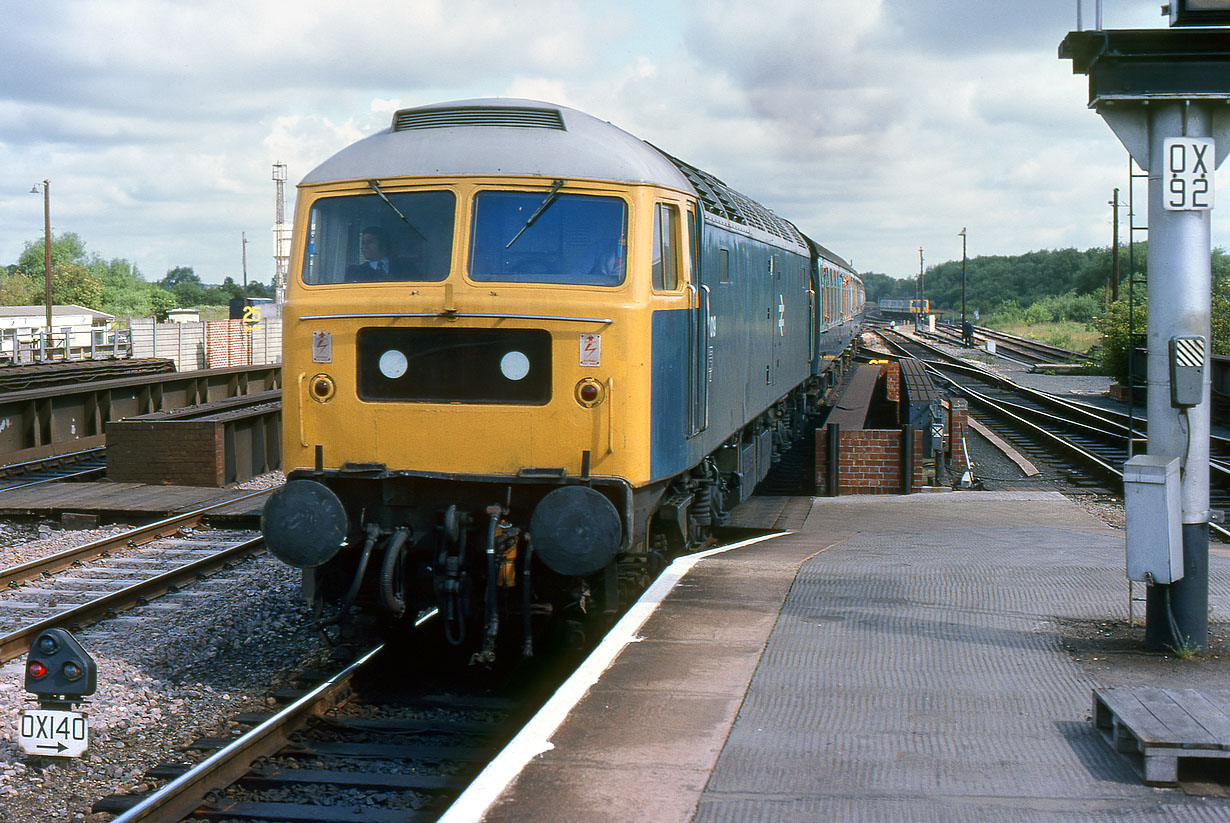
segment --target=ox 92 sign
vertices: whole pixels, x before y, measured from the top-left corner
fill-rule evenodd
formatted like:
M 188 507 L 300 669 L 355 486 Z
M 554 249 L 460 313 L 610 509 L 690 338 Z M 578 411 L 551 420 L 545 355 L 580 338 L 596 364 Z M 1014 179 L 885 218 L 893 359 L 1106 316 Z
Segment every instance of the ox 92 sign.
M 1215 152 L 1213 139 L 1204 138 L 1171 138 L 1164 141 L 1165 164 L 1163 202 L 1165 209 L 1171 211 L 1202 211 L 1212 209 L 1214 200 L 1213 173 Z

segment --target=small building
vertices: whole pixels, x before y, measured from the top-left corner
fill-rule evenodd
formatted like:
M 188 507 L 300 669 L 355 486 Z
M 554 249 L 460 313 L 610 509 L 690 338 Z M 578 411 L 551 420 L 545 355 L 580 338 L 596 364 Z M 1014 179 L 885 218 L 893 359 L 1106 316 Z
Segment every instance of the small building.
M 40 345 L 64 350 L 66 340 L 70 348 L 87 349 L 94 345 L 106 345 L 108 341 L 108 325 L 116 319 L 113 315 L 74 305 L 56 305 L 52 307 L 52 337 L 44 343 L 41 338 L 46 329 L 46 305 L 30 306 L 0 306 L 0 357 L 12 362 L 15 353 L 39 351 Z
M 174 323 L 197 323 L 201 320 L 199 310 L 195 309 L 181 308 L 167 310 L 167 322 Z

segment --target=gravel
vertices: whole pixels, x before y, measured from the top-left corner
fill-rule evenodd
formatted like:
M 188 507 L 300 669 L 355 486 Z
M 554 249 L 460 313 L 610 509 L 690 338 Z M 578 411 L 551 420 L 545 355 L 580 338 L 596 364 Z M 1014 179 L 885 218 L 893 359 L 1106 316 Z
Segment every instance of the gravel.
M 236 733 L 226 718 L 243 711 L 268 711 L 267 694 L 302 669 L 322 664 L 327 649 L 310 627 L 310 613 L 299 597 L 299 573 L 266 554 L 234 566 L 202 587 L 191 587 L 91 627 L 76 635 L 98 664 L 98 690 L 83 707 L 90 719 L 90 743 L 81 759 L 31 757 L 17 749 L 15 726 L 20 709 L 37 707 L 24 689 L 24 656 L 0 667 L 0 713 L 10 731 L 0 737 L 0 823 L 29 823 L 36 820 L 105 821 L 111 815 L 89 813 L 92 803 L 107 794 L 152 788 L 142 779 L 145 770 L 164 761 L 190 762 L 197 758 L 181 749 L 201 736 L 229 736 Z M 118 531 L 56 532 L 40 524 L 0 523 L 0 566 L 8 566 Z M 243 485 L 250 488 L 270 487 L 282 481 L 280 475 L 267 475 Z

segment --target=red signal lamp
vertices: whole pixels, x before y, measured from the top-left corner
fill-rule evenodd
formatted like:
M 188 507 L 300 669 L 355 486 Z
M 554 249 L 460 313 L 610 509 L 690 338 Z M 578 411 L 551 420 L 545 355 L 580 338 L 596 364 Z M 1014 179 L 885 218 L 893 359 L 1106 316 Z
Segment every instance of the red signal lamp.
M 580 405 L 587 408 L 591 408 L 601 403 L 605 397 L 604 385 L 592 378 L 585 378 L 576 385 L 574 396 Z
M 326 402 L 332 398 L 336 391 L 336 386 L 332 378 L 326 374 L 317 374 L 311 379 L 310 388 L 311 396 L 318 402 Z
M 27 671 L 29 676 L 36 679 L 42 679 L 47 673 L 47 669 L 40 661 L 31 661 L 28 665 Z

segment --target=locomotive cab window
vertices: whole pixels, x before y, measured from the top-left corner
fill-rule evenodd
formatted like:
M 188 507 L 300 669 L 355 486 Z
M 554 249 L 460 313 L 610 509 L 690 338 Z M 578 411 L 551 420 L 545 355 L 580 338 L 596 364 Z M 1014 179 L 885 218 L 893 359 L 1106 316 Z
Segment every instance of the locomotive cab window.
M 679 267 L 679 212 L 677 207 L 671 204 L 660 203 L 656 206 L 653 230 L 652 283 L 654 290 L 669 291 L 677 290 L 680 284 Z
M 324 198 L 313 204 L 309 217 L 307 246 L 301 277 L 306 285 L 445 280 L 451 267 L 454 225 L 455 197 L 450 191 L 420 191 Z
M 548 191 L 482 191 L 475 196 L 473 207 L 473 226 L 470 241 L 470 276 L 474 281 L 619 286 L 625 278 L 627 209 L 623 200 L 615 197 L 568 194 L 558 194 L 558 182 Z

